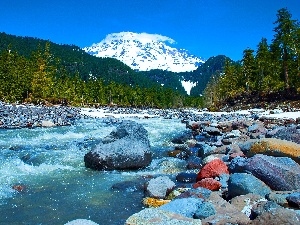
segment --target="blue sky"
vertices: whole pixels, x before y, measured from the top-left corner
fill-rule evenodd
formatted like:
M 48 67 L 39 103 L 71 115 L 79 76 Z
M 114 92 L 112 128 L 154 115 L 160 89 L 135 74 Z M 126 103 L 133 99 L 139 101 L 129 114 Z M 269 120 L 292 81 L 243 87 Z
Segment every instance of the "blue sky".
M 107 34 L 125 31 L 159 34 L 170 37 L 178 43 L 173 46 L 186 49 L 193 54 L 206 59 L 223 53 L 234 60 L 242 59 L 242 51 L 249 47 L 254 50 L 263 36 L 270 42 L 274 35 L 273 31 L 277 10 L 286 6 L 295 19 L 300 20 L 300 0 L 0 0 L 1 11 L 0 20 L 0 32 L 22 36 L 35 37 L 52 41 L 59 44 L 74 44 L 80 47 L 85 47 L 101 41 Z

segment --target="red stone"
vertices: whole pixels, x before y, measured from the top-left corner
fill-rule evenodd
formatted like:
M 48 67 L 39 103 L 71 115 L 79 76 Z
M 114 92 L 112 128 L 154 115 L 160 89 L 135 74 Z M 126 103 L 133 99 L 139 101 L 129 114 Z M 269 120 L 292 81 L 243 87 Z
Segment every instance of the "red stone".
M 193 188 L 203 187 L 204 188 L 208 189 L 212 191 L 216 191 L 220 189 L 221 185 L 222 184 L 218 181 L 212 178 L 206 178 L 204 179 L 203 179 L 194 184 L 193 183 Z
M 192 130 L 196 130 L 199 129 L 200 125 L 199 127 L 199 123 L 195 122 L 194 123 L 193 122 L 191 126 Z
M 222 160 L 218 159 L 215 159 L 205 165 L 200 171 L 197 176 L 197 181 L 199 181 L 205 178 L 214 178 L 219 176 L 224 173 L 229 174 L 228 168 L 227 166 Z
M 19 185 L 21 184 L 17 185 L 13 185 L 12 188 L 17 191 L 20 192 L 24 191 L 25 190 L 25 186 L 23 185 Z

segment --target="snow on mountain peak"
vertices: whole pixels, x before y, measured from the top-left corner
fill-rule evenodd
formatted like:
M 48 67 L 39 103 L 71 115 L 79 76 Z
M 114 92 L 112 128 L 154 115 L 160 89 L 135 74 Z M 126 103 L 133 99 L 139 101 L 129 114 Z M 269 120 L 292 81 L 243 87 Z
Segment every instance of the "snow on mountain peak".
M 174 72 L 183 72 L 195 70 L 200 64 L 204 62 L 201 58 L 191 55 L 187 50 L 174 48 L 168 45 L 177 43 L 172 39 L 168 37 L 156 34 L 125 32 L 117 33 L 108 34 L 101 42 L 93 44 L 94 45 L 82 49 L 92 55 L 99 57 L 109 57 L 118 59 L 129 66 L 133 69 L 141 71 L 147 71 L 153 69 L 157 69 L 166 70 Z
M 109 42 L 113 41 L 117 39 L 118 40 L 122 39 L 127 40 L 138 40 L 144 44 L 150 43 L 153 42 L 169 42 L 170 44 L 174 44 L 175 42 L 174 40 L 168 37 L 156 34 L 141 33 L 125 32 L 119 32 L 121 33 L 116 33 L 108 34 L 104 40 L 106 41 L 104 42 Z

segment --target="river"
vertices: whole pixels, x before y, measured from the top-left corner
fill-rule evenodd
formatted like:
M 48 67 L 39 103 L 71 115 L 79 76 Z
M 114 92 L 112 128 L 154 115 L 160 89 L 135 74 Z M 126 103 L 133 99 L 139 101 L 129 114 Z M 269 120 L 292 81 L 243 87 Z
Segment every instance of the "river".
M 116 225 L 123 224 L 128 217 L 143 208 L 141 201 L 144 193 L 129 188 L 125 190 L 111 189 L 112 185 L 125 181 L 131 181 L 141 177 L 163 172 L 159 166 L 167 150 L 172 148 L 169 140 L 185 130 L 185 125 L 177 119 L 168 119 L 158 118 L 140 119 L 136 118 L 132 119 L 142 124 L 148 132 L 153 156 L 153 162 L 149 167 L 138 171 L 95 171 L 85 168 L 83 159 L 85 155 L 97 141 L 110 133 L 116 124 L 107 122 L 107 119 L 88 118 L 78 120 L 75 125 L 62 127 L 25 129 L 0 130 L 0 224 L 27 225 L 49 224 L 62 225 L 74 219 L 88 219 L 100 224 L 109 224 Z M 15 185 L 20 185 L 23 191 L 17 191 L 11 188 Z

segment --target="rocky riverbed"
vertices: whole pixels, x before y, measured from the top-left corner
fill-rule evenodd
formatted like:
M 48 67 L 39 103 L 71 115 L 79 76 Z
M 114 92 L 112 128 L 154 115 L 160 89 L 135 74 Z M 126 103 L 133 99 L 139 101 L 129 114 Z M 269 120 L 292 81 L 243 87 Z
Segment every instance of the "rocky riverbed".
M 217 114 L 205 113 L 194 113 L 190 111 L 151 111 L 150 115 L 162 116 L 166 118 L 179 117 L 189 130 L 186 134 L 173 140 L 175 147 L 168 155 L 177 158 L 186 162 L 186 172 L 179 173 L 175 176 L 158 176 L 145 183 L 145 197 L 143 202 L 147 208 L 127 219 L 126 224 L 130 225 L 141 224 L 300 224 L 300 192 L 299 188 L 300 182 L 300 168 L 299 164 L 300 142 L 299 118 L 281 118 L 276 113 L 282 113 L 281 108 L 267 113 L 262 110 L 254 110 L 249 113 L 221 113 Z
M 19 104 L 21 105 L 13 104 L 7 104 L 3 102 L 0 102 L 0 128 L 7 129 L 27 128 L 44 127 L 63 126 L 67 126 L 73 124 L 75 120 L 81 118 L 80 110 L 79 108 L 60 106 L 50 106 L 52 107 L 44 106 L 36 106 L 29 104 Z
M 237 113 L 214 113 L 191 110 L 121 109 L 116 108 L 84 109 L 65 107 L 53 107 L 22 105 L 12 105 L 0 103 L 1 128 L 7 129 L 12 128 L 46 127 L 71 125 L 80 118 L 93 116 L 104 117 L 107 123 L 112 123 L 119 127 L 106 138 L 102 139 L 103 144 L 112 143 L 116 139 L 120 140 L 125 143 L 123 137 L 127 134 L 137 142 L 139 134 L 136 129 L 143 129 L 131 123 L 126 122 L 126 130 L 122 125 L 124 118 L 128 121 L 132 117 L 146 118 L 157 117 L 168 119 L 176 118 L 186 125 L 186 132 L 172 140 L 174 149 L 167 151 L 167 158 L 174 159 L 172 167 L 169 163 L 163 174 L 152 175 L 136 181 L 124 184 L 116 184 L 111 188 L 121 190 L 123 186 L 128 190 L 134 190 L 138 187 L 144 190 L 143 202 L 145 209 L 129 217 L 125 223 L 129 225 L 150 224 L 300 224 L 299 210 L 300 206 L 300 168 L 299 164 L 300 144 L 300 119 L 296 116 L 280 117 L 281 109 L 277 109 L 269 111 L 257 110 L 246 111 Z M 95 224 L 91 220 L 73 220 L 67 224 Z M 176 172 L 176 166 L 181 168 L 180 172 Z M 129 161 L 129 168 L 133 168 Z
M 233 113 L 216 115 L 206 113 L 199 115 L 189 115 L 183 121 L 189 129 L 190 133 L 174 140 L 175 146 L 174 150 L 169 152 L 169 156 L 178 158 L 186 161 L 187 171 L 178 173 L 175 179 L 171 177 L 159 176 L 146 183 L 144 203 L 147 208 L 133 215 L 126 221 L 126 225 L 147 224 L 300 224 L 300 167 L 299 163 L 300 149 L 300 132 L 299 119 L 270 117 L 263 116 L 259 113 L 253 112 L 247 115 Z

